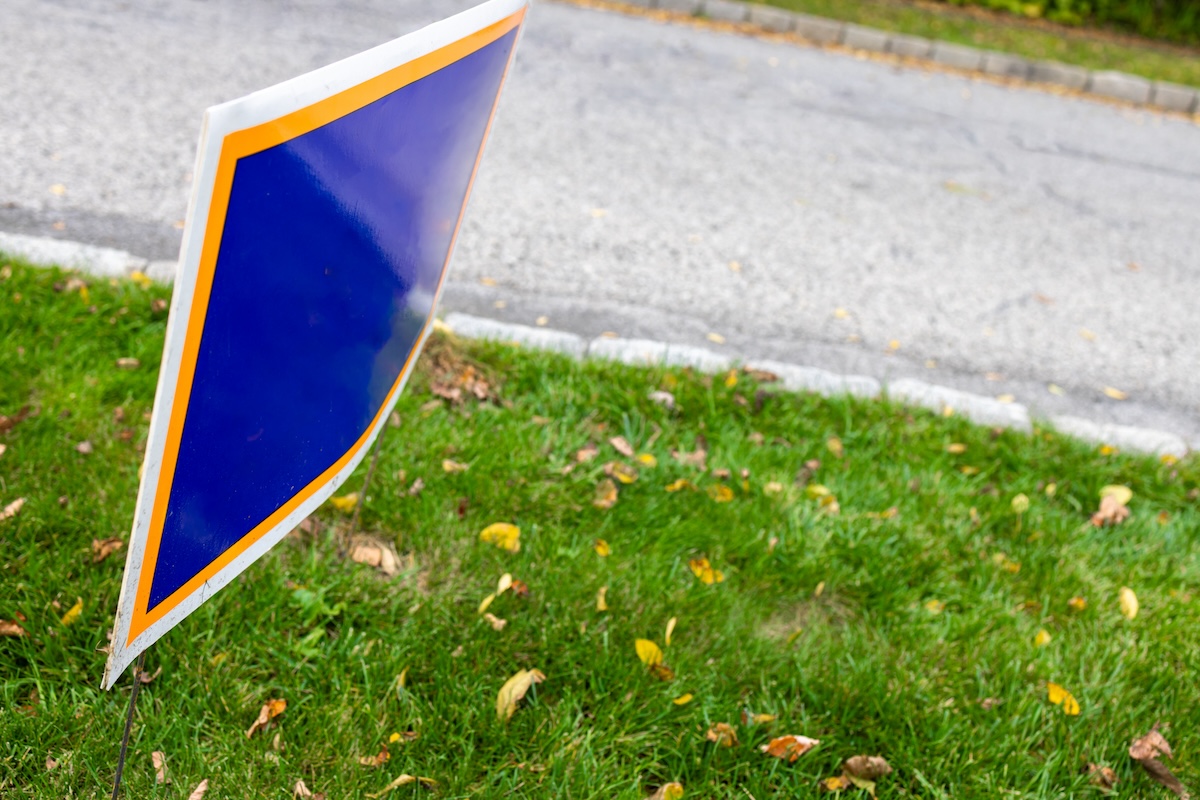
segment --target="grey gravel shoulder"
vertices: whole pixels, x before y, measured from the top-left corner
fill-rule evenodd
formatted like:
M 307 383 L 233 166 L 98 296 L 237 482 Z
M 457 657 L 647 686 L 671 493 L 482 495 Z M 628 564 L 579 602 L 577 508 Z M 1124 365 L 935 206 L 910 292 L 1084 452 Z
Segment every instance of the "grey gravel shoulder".
M 766 360 L 750 360 L 744 366 L 775 373 L 785 390 L 811 392 L 826 396 L 850 395 L 862 398 L 886 397 L 900 402 L 938 412 L 958 414 L 978 424 L 1032 432 L 1033 423 L 1027 408 L 1019 403 L 1003 403 L 996 399 L 912 379 L 897 379 L 884 384 L 869 376 L 844 375 L 813 367 Z M 559 352 L 578 358 L 596 358 L 637 366 L 688 366 L 705 373 L 723 372 L 739 362 L 704 348 L 642 339 L 600 337 L 587 341 L 576 334 L 507 323 L 456 312 L 446 315 L 445 326 L 458 336 L 499 341 Z M 1188 444 L 1176 434 L 1151 429 L 1094 423 L 1077 417 L 1057 416 L 1041 421 L 1064 433 L 1095 444 L 1107 444 L 1129 451 L 1183 457 L 1190 451 Z
M 1180 113 L 1200 113 L 1200 89 L 1161 81 L 1150 81 L 1142 77 L 1115 71 L 1097 71 L 1053 61 L 1036 61 L 1009 54 L 981 50 L 967 46 L 951 44 L 918 36 L 896 33 L 786 10 L 753 2 L 733 0 L 622 0 L 629 5 L 701 16 L 723 21 L 746 22 L 771 32 L 792 32 L 816 44 L 835 44 L 875 53 L 889 53 L 902 57 L 928 60 L 954 68 L 1060 86 L 1138 105 L 1151 106 Z

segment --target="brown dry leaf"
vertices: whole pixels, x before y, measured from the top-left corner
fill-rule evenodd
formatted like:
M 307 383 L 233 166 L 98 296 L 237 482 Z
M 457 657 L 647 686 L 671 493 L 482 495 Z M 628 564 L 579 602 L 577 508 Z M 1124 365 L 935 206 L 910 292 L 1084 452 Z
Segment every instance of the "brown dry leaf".
M 271 720 L 284 712 L 287 705 L 287 701 L 283 699 L 269 699 L 261 708 L 257 718 L 245 734 L 246 738 L 252 737 L 254 733 L 265 728 Z
M 592 502 L 595 507 L 603 509 L 607 509 L 613 507 L 617 501 L 618 497 L 618 492 L 615 483 L 609 478 L 605 478 L 598 483 L 596 489 L 594 498 Z
M 509 523 L 493 523 L 480 532 L 480 540 L 494 544 L 498 547 L 512 553 L 520 551 L 520 529 L 516 526 Z
M 156 774 L 156 783 L 161 785 L 172 783 L 166 772 L 165 753 L 161 751 L 155 751 L 151 753 L 152 761 Z
M 616 436 L 609 439 L 610 445 L 622 455 L 626 457 L 634 457 L 634 449 L 625 437 L 621 436 Z
M 1179 797 L 1188 800 L 1190 794 L 1175 775 L 1158 759 L 1158 755 L 1164 755 L 1168 758 L 1173 758 L 1170 746 L 1159 731 L 1157 724 L 1145 735 L 1133 741 L 1129 749 L 1130 756 L 1139 763 L 1154 780 L 1170 790 Z
M 1119 524 L 1129 517 L 1131 513 L 1127 506 L 1120 502 L 1119 498 L 1113 495 L 1109 495 L 1101 498 L 1099 510 L 1091 516 L 1091 521 L 1094 526 L 1099 527 L 1109 524 L 1114 525 Z
M 1108 767 L 1089 762 L 1086 766 L 1084 771 L 1089 777 L 1089 782 L 1106 792 L 1111 791 L 1115 786 L 1117 779 L 1114 771 Z
M 503 630 L 507 624 L 507 620 L 499 618 L 490 613 L 485 613 L 483 617 L 491 626 L 494 630 L 498 631 Z
M 314 798 L 314 793 L 310 790 L 302 779 L 298 779 L 293 789 L 293 796 L 294 800 L 309 800 L 310 798 Z
M 497 696 L 497 713 L 501 722 L 507 722 L 515 712 L 517 704 L 534 684 L 543 682 L 546 676 L 538 669 L 526 670 L 522 669 L 512 676 L 502 687 Z
M 93 562 L 98 563 L 102 561 L 115 551 L 123 547 L 123 541 L 118 537 L 112 537 L 104 540 L 94 539 L 92 541 Z
M 735 729 L 727 723 L 721 722 L 711 727 L 706 734 L 706 739 L 720 746 L 732 748 L 738 744 L 738 740 Z
M 605 474 L 624 484 L 630 484 L 636 481 L 638 477 L 638 472 L 634 467 L 618 462 L 609 462 L 604 465 L 604 470 Z
M 27 636 L 28 633 L 18 622 L 0 619 L 0 636 L 17 637 Z
M 674 396 L 671 392 L 663 390 L 657 390 L 649 392 L 648 398 L 653 402 L 663 406 L 669 410 L 673 410 L 676 405 L 676 400 Z
M 595 445 L 590 443 L 575 453 L 575 461 L 578 463 L 584 463 L 593 460 L 598 454 L 599 450 Z
M 35 413 L 30 405 L 25 405 L 15 414 L 11 416 L 5 415 L 0 415 L 0 433 L 5 433 L 11 430 L 23 421 Z
M 366 797 L 374 800 L 401 786 L 416 782 L 431 788 L 436 786 L 436 781 L 431 778 L 406 774 L 401 774 L 382 789 L 376 793 L 367 794 Z
M 203 779 L 193 790 L 188 796 L 187 800 L 202 800 L 208 789 L 208 779 Z
M 879 756 L 858 755 L 846 760 L 843 765 L 844 773 L 852 778 L 856 777 L 865 780 L 874 781 L 891 773 L 893 769 L 883 757 Z
M 517 579 L 513 579 L 511 589 L 514 595 L 520 597 L 529 597 L 530 593 L 530 589 L 524 581 Z
M 444 472 L 452 474 L 464 472 L 469 469 L 469 465 L 465 463 L 455 461 L 451 459 L 443 459 L 442 466 Z
M 386 746 L 382 746 L 380 751 L 376 755 L 359 757 L 358 763 L 364 766 L 373 767 L 380 767 L 390 759 L 390 754 Z
M 74 623 L 81 616 L 83 608 L 83 602 L 81 598 L 77 598 L 76 603 L 61 617 L 61 624 L 65 626 Z
M 827 439 L 826 445 L 829 450 L 835 457 L 841 459 L 844 455 L 844 446 L 840 438 L 836 436 L 832 436 Z
M 21 497 L 7 504 L 0 512 L 0 521 L 9 519 L 16 516 L 20 511 L 26 501 L 25 497 Z
M 396 575 L 400 569 L 400 559 L 393 546 L 389 543 L 372 536 L 361 535 L 356 537 L 351 541 L 350 550 L 350 557 L 353 561 L 379 569 L 383 574 L 390 577 Z
M 413 482 L 407 491 L 408 496 L 417 496 L 424 489 L 425 483 L 421 477 L 417 477 Z
M 81 454 L 88 455 L 94 452 L 94 445 L 89 441 L 85 440 L 75 446 L 75 450 Z
M 136 672 L 136 677 L 139 683 L 143 685 L 149 684 L 162 674 L 162 668 L 160 664 L 153 673 L 143 670 Z
M 801 735 L 787 735 L 773 738 L 768 744 L 760 746 L 760 751 L 768 755 L 793 762 L 819 744 L 819 740 Z
M 652 664 L 648 669 L 653 676 L 662 681 L 670 681 L 674 680 L 675 676 L 674 670 L 664 663 Z
M 701 558 L 689 560 L 689 566 L 697 578 L 703 583 L 707 585 L 723 582 L 724 576 L 721 571 L 713 569 L 705 556 Z
M 651 795 L 646 798 L 646 800 L 680 800 L 684 794 L 684 790 L 682 784 L 678 782 L 670 782 L 661 786 Z
M 116 364 L 119 369 L 135 369 L 139 367 L 140 363 L 139 359 L 131 357 L 123 357 L 117 359 Z
M 45 767 L 47 771 L 51 771 L 55 769 L 59 766 L 59 762 L 52 757 L 47 755 L 45 762 Z
M 706 461 L 707 457 L 707 452 L 703 447 L 691 452 L 671 450 L 671 457 L 682 464 L 695 467 L 702 471 L 706 471 L 707 467 Z

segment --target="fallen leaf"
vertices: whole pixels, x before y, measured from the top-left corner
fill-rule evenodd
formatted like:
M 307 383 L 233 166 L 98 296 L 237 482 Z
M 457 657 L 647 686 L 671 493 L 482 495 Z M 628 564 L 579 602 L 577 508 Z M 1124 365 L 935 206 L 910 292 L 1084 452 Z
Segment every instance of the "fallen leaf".
M 664 663 L 649 665 L 649 671 L 653 676 L 662 681 L 673 681 L 675 677 L 675 671 Z
M 689 703 L 694 699 L 694 695 L 690 693 L 686 693 L 672 700 L 674 705 L 680 706 L 685 705 Z
M 104 540 L 94 539 L 92 541 L 93 562 L 97 563 L 102 561 L 106 558 L 113 552 L 123 547 L 123 541 L 117 537 L 113 537 Z
M 0 619 L 0 636 L 17 637 L 27 636 L 28 633 L 18 622 L 14 621 Z
M 824 779 L 820 782 L 820 786 L 824 790 L 832 792 L 839 792 L 849 788 L 852 784 L 849 778 L 842 776 L 835 776 Z
M 646 798 L 646 800 L 680 800 L 684 794 L 684 790 L 682 784 L 677 782 L 670 782 L 661 786 L 651 795 Z
M 830 436 L 827 440 L 826 444 L 827 448 L 835 457 L 841 459 L 844 455 L 844 446 L 840 438 L 836 436 Z
M 758 725 L 764 725 L 773 722 L 777 719 L 777 715 L 765 713 L 749 714 L 745 719 L 747 724 Z
M 151 753 L 153 767 L 156 773 L 156 783 L 161 785 L 172 783 L 166 772 L 165 753 L 161 751 L 155 751 Z
M 1028 496 L 1022 493 L 1013 497 L 1010 504 L 1012 509 L 1016 514 L 1021 515 L 1027 512 L 1030 507 L 1030 502 Z
M 442 462 L 442 467 L 444 472 L 452 474 L 464 472 L 469 469 L 469 464 L 455 461 L 451 459 L 444 459 Z
M 930 599 L 924 604 L 924 608 L 930 613 L 936 615 L 941 614 L 945 608 L 945 603 L 936 599 Z
M 121 369 L 137 369 L 140 365 L 140 360 L 132 357 L 123 357 L 116 360 L 116 366 Z
M 400 559 L 392 544 L 372 536 L 360 535 L 353 538 L 350 547 L 349 556 L 355 562 L 377 568 L 385 575 L 390 577 L 396 575 L 400 570 Z
M 265 728 L 271 720 L 283 713 L 287 706 L 287 701 L 283 699 L 269 699 L 261 708 L 257 718 L 245 734 L 246 738 L 251 738 L 256 732 Z
M 1003 702 L 1001 699 L 989 697 L 990 698 L 985 698 L 979 703 L 984 710 L 991 710 Z
M 608 606 L 606 600 L 606 594 L 609 587 L 605 586 L 598 589 L 596 600 L 596 610 L 599 612 L 603 612 L 608 610 Z
M 62 196 L 67 192 L 66 187 L 62 184 L 54 184 L 49 187 L 49 191 L 53 194 L 57 196 Z
M 1112 446 L 1107 444 L 1102 444 L 1099 449 L 1099 453 L 1104 456 L 1109 456 L 1117 454 L 1119 452 L 1116 448 Z
M 616 436 L 609 439 L 610 445 L 622 455 L 626 457 L 634 457 L 634 450 L 626 438 L 622 436 Z
M 502 687 L 497 696 L 497 714 L 502 723 L 510 719 L 515 712 L 517 704 L 534 684 L 543 682 L 546 676 L 538 669 L 526 670 L 522 669 L 512 676 Z
M 594 544 L 594 549 L 598 556 L 605 558 L 611 554 L 611 549 L 608 543 L 603 539 L 597 539 Z
M 672 635 L 677 623 L 677 617 L 671 617 L 668 621 L 666 627 L 664 640 L 665 646 L 670 647 Z
M 339 496 L 334 496 L 329 499 L 329 503 L 336 509 L 344 513 L 350 513 L 358 503 L 359 496 L 357 492 Z
M 704 448 L 699 448 L 693 452 L 679 451 L 671 451 L 672 458 L 682 464 L 698 468 L 702 472 L 707 469 L 706 461 L 707 457 L 707 452 Z
M 1105 387 L 1102 392 L 1109 398 L 1120 401 L 1126 400 L 1128 397 L 1128 393 L 1112 387 Z
M 717 333 L 713 332 L 706 333 L 706 339 L 711 342 L 717 344 L 725 344 L 725 338 L 721 335 Z
M 604 465 L 604 470 L 605 474 L 626 485 L 631 484 L 637 480 L 638 476 L 637 470 L 631 466 L 618 462 L 609 462 Z
M 723 582 L 724 577 L 722 572 L 712 568 L 706 556 L 701 558 L 689 560 L 689 566 L 697 578 L 703 583 L 707 585 Z
M 1075 596 L 1068 601 L 1068 607 L 1074 611 L 1083 611 L 1086 607 L 1086 601 L 1083 597 Z
M 1133 590 L 1127 587 L 1121 587 L 1119 591 L 1119 604 L 1122 615 L 1131 621 L 1137 616 L 1139 609 L 1139 603 L 1136 595 Z
M 1191 796 L 1179 780 L 1158 758 L 1160 754 L 1173 759 L 1170 746 L 1155 725 L 1149 733 L 1133 741 L 1129 749 L 1130 756 L 1139 763 L 1154 780 L 1170 790 L 1179 797 L 1185 800 Z
M 819 740 L 800 735 L 786 735 L 771 739 L 769 743 L 759 747 L 760 751 L 770 756 L 793 762 L 819 744 Z
M 575 452 L 575 461 L 578 463 L 584 463 L 592 460 L 597 456 L 599 451 L 597 447 L 593 444 L 589 444 Z
M 293 796 L 295 800 L 309 800 L 310 798 L 314 798 L 314 794 L 307 786 L 304 781 L 301 779 L 295 783 L 293 790 Z
M 1079 715 L 1080 711 L 1079 704 L 1072 694 L 1059 684 L 1051 682 L 1048 685 L 1048 698 L 1050 702 L 1056 705 L 1060 705 L 1063 709 L 1064 714 L 1071 716 Z
M 490 606 L 495 600 L 497 596 L 494 592 L 486 596 L 481 602 L 477 609 L 477 613 L 482 615 Z
M 731 748 L 738 744 L 738 740 L 735 729 L 727 723 L 721 722 L 710 727 L 706 734 L 706 739 L 720 746 Z
M 1033 642 L 1035 647 L 1044 647 L 1050 643 L 1052 636 L 1044 629 L 1040 629 L 1035 636 Z
M 431 788 L 436 786 L 437 782 L 431 778 L 418 776 L 414 776 L 407 774 L 401 774 L 377 793 L 371 793 L 364 795 L 368 798 L 374 800 L 401 786 L 416 782 Z
M 652 666 L 662 663 L 664 657 L 662 651 L 655 642 L 645 639 L 637 639 L 635 642 L 635 648 L 638 656 L 641 661 L 648 666 Z
M 1113 497 L 1116 501 L 1122 505 L 1127 505 L 1132 501 L 1133 493 L 1129 487 L 1122 485 L 1108 485 L 1101 488 L 1099 495 L 1102 499 L 1106 497 Z
M 59 766 L 59 762 L 52 757 L 47 755 L 45 762 L 45 767 L 47 771 L 51 771 L 55 769 Z
M 73 623 L 79 619 L 83 609 L 83 601 L 79 597 L 76 602 L 61 618 L 61 624 L 65 626 Z
M 1085 772 L 1089 777 L 1089 782 L 1106 792 L 1111 791 L 1115 786 L 1117 779 L 1114 771 L 1108 767 L 1089 762 L 1085 768 Z
M 681 478 L 667 485 L 665 488 L 667 492 L 677 492 L 686 489 L 692 491 L 696 491 L 695 485 L 690 481 Z
M 380 767 L 390 759 L 390 754 L 386 747 L 381 747 L 380 751 L 376 754 L 372 756 L 360 756 L 357 762 L 361 765 L 371 767 Z
M 416 477 L 406 493 L 410 496 L 417 496 L 425 488 L 425 484 L 422 478 Z
M 512 553 L 520 551 L 520 529 L 515 525 L 508 523 L 494 523 L 484 528 L 480 535 L 480 540 L 494 544 L 498 547 Z
M 511 588 L 513 584 L 513 579 L 510 573 L 504 573 L 498 580 L 497 584 L 496 595 L 500 595 Z
M 0 512 L 0 521 L 9 519 L 16 516 L 26 502 L 26 498 L 22 497 L 14 500 L 6 505 Z
M 707 495 L 715 502 L 720 503 L 724 503 L 732 501 L 734 497 L 733 491 L 729 486 L 722 484 L 712 484 L 706 491 Z
M 499 618 L 490 613 L 485 613 L 483 617 L 491 626 L 494 630 L 498 631 L 502 630 L 507 624 L 507 620 Z
M 616 485 L 610 478 L 605 478 L 598 483 L 592 503 L 596 508 L 607 509 L 613 507 L 617 501 L 618 497 L 618 493 Z
M 94 446 L 90 441 L 86 440 L 76 444 L 75 450 L 81 454 L 88 455 L 94 452 Z
M 735 388 L 738 382 L 738 375 L 736 369 L 731 369 L 726 375 L 723 382 L 726 388 Z
M 674 396 L 671 392 L 663 390 L 657 390 L 649 392 L 648 397 L 651 401 L 672 411 L 676 406 L 676 400 Z
M 405 743 L 415 741 L 418 737 L 418 732 L 409 730 L 409 731 L 392 733 L 389 737 L 389 743 Z
M 1170 520 L 1170 514 L 1164 510 L 1160 511 L 1156 518 L 1158 524 L 1163 525 L 1167 525 Z
M 1100 527 L 1106 524 L 1118 525 L 1129 517 L 1131 513 L 1126 504 L 1132 499 L 1132 492 L 1128 487 L 1116 485 L 1103 487 L 1100 493 L 1100 501 L 1099 510 L 1091 516 L 1091 521 L 1094 526 Z
M 847 759 L 843 764 L 844 774 L 850 777 L 873 782 L 880 778 L 892 773 L 893 769 L 887 761 L 881 756 L 873 756 L 859 755 Z
M 515 578 L 512 582 L 512 590 L 513 594 L 519 597 L 527 597 L 531 594 L 529 588 L 524 581 Z
M 654 455 L 647 453 L 637 455 L 636 460 L 644 466 L 649 468 L 653 468 L 657 466 L 657 460 Z
M 784 488 L 782 483 L 775 481 L 769 481 L 763 487 L 763 493 L 767 496 L 774 496 L 782 493 Z

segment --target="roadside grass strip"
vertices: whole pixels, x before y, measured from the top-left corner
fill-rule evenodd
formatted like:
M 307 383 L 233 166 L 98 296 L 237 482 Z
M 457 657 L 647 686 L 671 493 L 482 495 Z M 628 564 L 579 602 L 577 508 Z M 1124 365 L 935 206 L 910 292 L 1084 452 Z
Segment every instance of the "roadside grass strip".
M 1097 795 L 1087 763 L 1111 769 L 1120 796 L 1167 796 L 1129 755 L 1130 742 L 1159 724 L 1175 755 L 1162 761 L 1189 788 L 1200 786 L 1200 541 L 1200 463 L 1110 452 L 1036 426 L 1033 435 L 990 429 L 893 403 L 780 392 L 767 374 L 737 370 L 716 375 L 585 361 L 435 333 L 382 441 L 378 466 L 364 497 L 365 465 L 335 499 L 150 650 L 124 778 L 127 797 L 186 797 L 204 780 L 212 797 L 667 798 L 724 798 L 817 797 L 827 789 L 867 798 L 842 767 L 853 756 L 882 756 L 893 770 L 874 779 L 878 797 L 1052 797 Z M 132 678 L 108 694 L 97 689 L 120 582 L 170 292 L 147 281 L 99 279 L 0 260 L 0 509 L 25 500 L 0 520 L 0 796 L 17 798 L 108 797 Z M 360 533 L 347 535 L 355 505 L 361 504 Z

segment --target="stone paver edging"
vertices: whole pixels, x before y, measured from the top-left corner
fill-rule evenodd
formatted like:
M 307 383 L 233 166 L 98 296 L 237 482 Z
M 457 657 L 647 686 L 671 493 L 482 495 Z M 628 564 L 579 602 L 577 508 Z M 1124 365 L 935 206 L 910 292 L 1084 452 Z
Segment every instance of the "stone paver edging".
M 899 34 L 750 2 L 731 0 L 620 0 L 615 4 L 708 18 L 716 21 L 748 24 L 773 33 L 793 34 L 819 45 L 839 45 L 865 51 L 926 60 L 952 68 L 1058 86 L 1114 100 L 1188 114 L 1200 114 L 1200 89 L 1115 71 L 1097 71 L 1053 61 L 1034 61 L 1006 53 L 985 50 L 904 34 Z
M 738 364 L 775 373 L 786 390 L 814 392 L 826 396 L 846 394 L 867 398 L 885 396 L 940 413 L 953 412 L 980 424 L 1032 431 L 1032 420 L 1026 406 L 911 379 L 897 379 L 885 385 L 870 376 L 839 374 L 817 368 L 774 361 L 750 359 L 742 361 L 699 347 L 648 340 L 601 337 L 589 341 L 571 332 L 508 323 L 454 312 L 445 316 L 444 325 L 456 334 L 467 338 L 488 339 L 562 353 L 574 358 L 602 358 L 634 365 L 660 364 L 691 367 L 705 373 L 721 372 Z M 169 283 L 174 280 L 175 262 L 146 260 L 124 251 L 68 241 L 0 232 L 0 251 L 42 266 L 60 266 L 114 279 L 139 271 L 160 282 Z M 1191 449 L 1182 437 L 1160 430 L 1097 423 L 1073 416 L 1052 416 L 1046 421 L 1057 430 L 1083 440 L 1137 452 L 1184 457 Z
M 821 369 L 773 361 L 751 359 L 741 362 L 703 348 L 648 340 L 601 337 L 589 340 L 568 332 L 509 323 L 455 312 L 446 315 L 444 324 L 452 333 L 466 338 L 493 340 L 525 347 L 554 351 L 576 358 L 601 358 L 637 366 L 655 365 L 688 366 L 705 373 L 722 372 L 738 364 L 775 373 L 786 390 L 815 392 L 824 396 L 847 394 L 868 398 L 884 396 L 941 413 L 954 412 L 978 424 L 1031 432 L 1034 426 L 1027 408 L 1019 403 L 1003 403 L 995 399 L 913 379 L 898 379 L 885 385 L 868 376 L 838 374 Z M 1061 432 L 1083 440 L 1137 452 L 1183 457 L 1190 451 L 1187 443 L 1177 435 L 1152 429 L 1100 424 L 1076 417 L 1054 416 L 1045 421 Z

